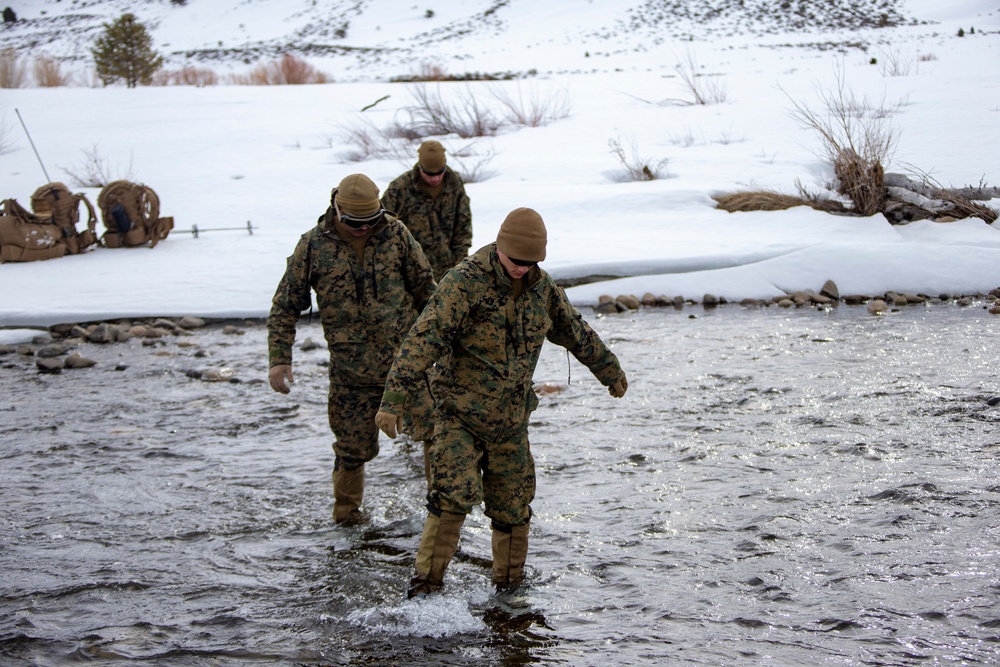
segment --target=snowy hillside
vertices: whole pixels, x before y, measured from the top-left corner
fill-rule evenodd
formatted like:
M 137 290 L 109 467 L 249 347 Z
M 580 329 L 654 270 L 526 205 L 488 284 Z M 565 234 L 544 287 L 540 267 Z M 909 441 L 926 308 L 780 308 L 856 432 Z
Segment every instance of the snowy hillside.
M 78 0 L 39 0 L 11 4 L 19 20 L 0 29 L 0 48 L 13 48 L 25 56 L 45 55 L 58 60 L 71 70 L 85 72 L 90 65 L 89 49 L 104 24 L 130 11 L 149 27 L 156 48 L 165 55 L 168 69 L 194 64 L 232 71 L 288 52 L 305 57 L 341 81 L 378 79 L 407 75 L 422 66 L 435 66 L 455 75 L 476 72 L 497 74 L 605 72 L 639 67 L 653 70 L 674 65 L 673 53 L 685 43 L 710 48 L 723 39 L 725 49 L 741 49 L 752 43 L 778 49 L 804 45 L 814 49 L 866 49 L 886 38 L 885 29 L 902 27 L 948 34 L 978 18 L 988 21 L 994 2 L 941 2 L 922 0 L 852 0 L 834 3 L 817 0 L 629 0 L 618 2 L 567 0 L 540 3 L 535 0 L 470 0 L 462 3 L 404 0 Z

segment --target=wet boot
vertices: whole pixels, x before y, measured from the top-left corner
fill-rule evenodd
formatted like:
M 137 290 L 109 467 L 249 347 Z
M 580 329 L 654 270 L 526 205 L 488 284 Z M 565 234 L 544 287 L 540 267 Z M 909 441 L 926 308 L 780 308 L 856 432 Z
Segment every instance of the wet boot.
M 333 518 L 337 524 L 350 526 L 355 525 L 363 521 L 364 517 L 360 509 L 363 500 L 364 484 L 364 465 L 352 470 L 338 469 L 333 470 L 333 487 L 334 499 Z
M 417 553 L 415 574 L 411 581 L 407 596 L 409 598 L 426 595 L 438 591 L 443 584 L 443 576 L 457 548 L 461 531 L 466 515 L 441 511 L 439 514 L 433 511 L 428 514 Z
M 523 579 L 523 571 L 527 555 L 529 523 L 515 526 L 507 526 L 492 522 L 492 549 L 493 557 L 492 580 L 498 591 L 510 590 L 519 586 Z

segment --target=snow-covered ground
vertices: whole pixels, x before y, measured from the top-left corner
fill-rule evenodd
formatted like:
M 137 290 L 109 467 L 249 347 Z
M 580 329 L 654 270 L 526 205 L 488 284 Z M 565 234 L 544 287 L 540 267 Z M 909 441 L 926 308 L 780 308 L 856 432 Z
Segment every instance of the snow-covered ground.
M 883 292 L 974 293 L 1000 287 L 1000 233 L 979 219 L 891 226 L 884 219 L 835 216 L 808 209 L 732 214 L 715 208 L 713 195 L 752 189 L 828 194 L 833 177 L 815 133 L 798 125 L 792 112 L 793 101 L 825 113 L 821 97 L 842 83 L 851 94 L 885 110 L 899 141 L 887 169 L 953 186 L 997 184 L 1000 150 L 1000 9 L 993 0 L 896 2 L 899 26 L 797 29 L 788 15 L 752 20 L 752 12 L 775 3 L 747 2 L 708 21 L 655 9 L 675 5 L 702 12 L 708 3 L 604 3 L 573 0 L 450 3 L 430 8 L 392 0 L 325 4 L 297 1 L 155 3 L 114 0 L 77 5 L 49 0 L 15 7 L 25 25 L 0 30 L 0 47 L 19 44 L 24 56 L 57 55 L 82 80 L 89 80 L 86 46 L 101 24 L 128 9 L 147 23 L 171 70 L 189 64 L 225 71 L 247 71 L 239 59 L 206 60 L 211 49 L 237 49 L 270 57 L 285 44 L 327 44 L 304 57 L 336 82 L 306 86 L 108 87 L 21 88 L 0 90 L 0 196 L 28 204 L 32 192 L 47 181 L 15 110 L 20 113 L 49 176 L 97 200 L 98 188 L 79 187 L 73 180 L 97 154 L 112 178 L 127 177 L 153 186 L 177 227 L 157 248 L 106 249 L 44 262 L 0 265 L 0 326 L 27 326 L 133 316 L 263 317 L 295 241 L 325 211 L 331 187 L 349 173 L 364 172 L 382 187 L 415 162 L 416 141 L 399 155 L 351 161 L 358 148 L 349 131 L 386 127 L 406 119 L 418 85 L 388 81 L 435 65 L 448 72 L 538 72 L 513 81 L 424 84 L 432 94 L 500 110 L 500 96 L 552 112 L 540 127 L 509 126 L 478 140 L 442 135 L 453 168 L 481 175 L 467 186 L 474 215 L 474 249 L 492 241 L 507 211 L 523 205 L 539 210 L 549 229 L 548 271 L 559 279 L 599 274 L 629 277 L 569 288 L 574 303 L 589 306 L 603 293 L 766 298 L 835 280 L 842 294 Z M 612 141 L 648 164 L 661 164 L 664 178 L 645 182 L 622 181 L 623 164 L 611 150 Z M 677 68 L 693 67 L 722 94 L 717 104 L 693 105 Z M 255 231 L 208 231 L 194 238 L 190 228 L 244 228 L 249 220 Z M 343 25 L 333 15 L 348 21 L 344 39 L 323 35 Z M 29 31 L 51 36 L 26 50 Z M 816 24 L 832 24 L 829 14 L 817 14 Z M 331 45 L 360 47 L 339 54 Z

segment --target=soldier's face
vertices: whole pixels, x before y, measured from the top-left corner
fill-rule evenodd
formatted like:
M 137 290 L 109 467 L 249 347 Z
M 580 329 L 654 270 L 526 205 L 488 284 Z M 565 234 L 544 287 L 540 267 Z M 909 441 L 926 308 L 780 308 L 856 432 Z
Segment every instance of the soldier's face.
M 519 279 L 526 275 L 535 264 L 527 265 L 529 266 L 520 265 L 511 260 L 508 256 L 498 250 L 497 253 L 501 263 L 509 277 L 513 279 Z
M 444 168 L 435 173 L 424 171 L 421 166 L 420 171 L 421 179 L 430 186 L 435 187 L 441 184 L 443 180 L 445 172 Z

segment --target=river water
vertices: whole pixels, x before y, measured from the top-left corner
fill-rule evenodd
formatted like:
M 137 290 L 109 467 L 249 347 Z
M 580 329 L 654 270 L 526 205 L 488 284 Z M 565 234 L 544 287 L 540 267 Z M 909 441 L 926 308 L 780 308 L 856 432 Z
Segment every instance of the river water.
M 442 596 L 407 602 L 405 592 L 423 519 L 423 481 L 419 447 L 383 438 L 381 455 L 368 467 L 367 525 L 344 529 L 331 525 L 330 440 L 325 418 L 325 349 L 297 353 L 294 392 L 282 397 L 266 387 L 265 331 L 261 323 L 244 322 L 239 336 L 214 326 L 149 347 L 136 340 L 109 346 L 80 346 L 98 365 L 55 375 L 37 374 L 30 356 L 0 356 L 0 518 L 0 664 L 7 665 L 788 665 L 992 665 L 1000 663 L 1000 409 L 996 366 L 1000 320 L 977 306 L 908 307 L 878 318 L 846 305 L 831 311 L 723 308 L 656 309 L 588 319 L 618 354 L 630 378 L 630 392 L 620 401 L 610 398 L 583 367 L 557 347 L 546 346 L 535 379 L 563 389 L 542 396 L 530 430 L 539 478 L 525 588 L 498 598 L 490 588 L 490 529 L 480 510 L 470 514 Z M 229 382 L 202 382 L 201 371 L 226 367 L 234 372 Z M 323 339 L 316 323 L 301 326 L 299 338 Z

